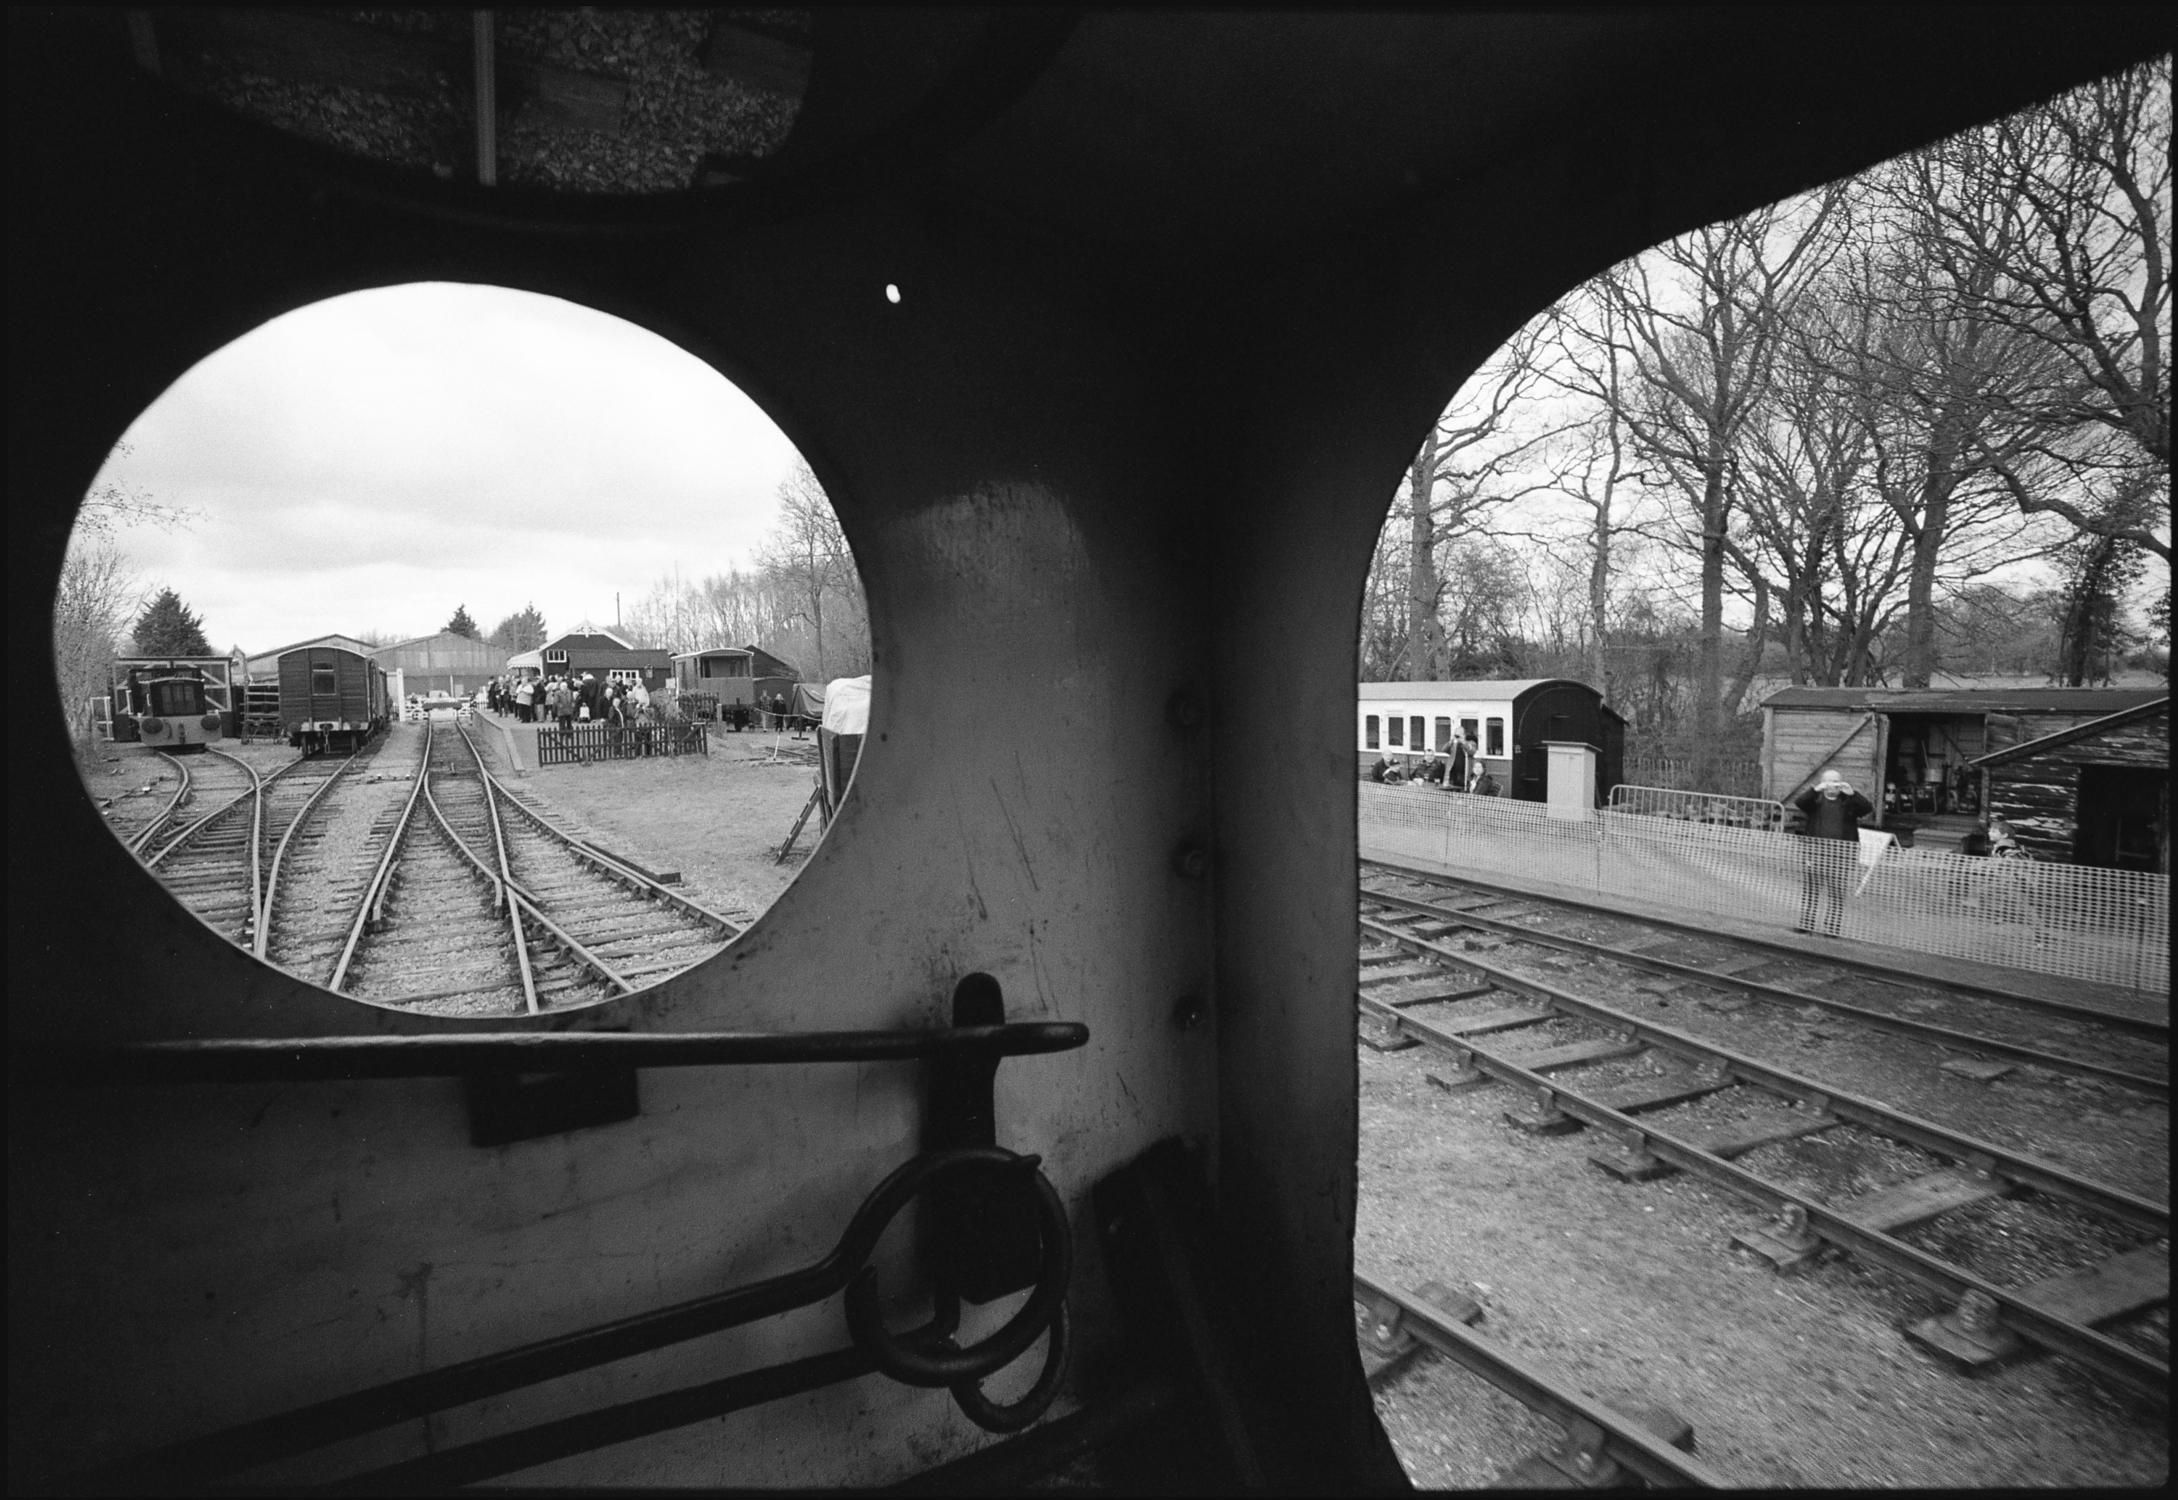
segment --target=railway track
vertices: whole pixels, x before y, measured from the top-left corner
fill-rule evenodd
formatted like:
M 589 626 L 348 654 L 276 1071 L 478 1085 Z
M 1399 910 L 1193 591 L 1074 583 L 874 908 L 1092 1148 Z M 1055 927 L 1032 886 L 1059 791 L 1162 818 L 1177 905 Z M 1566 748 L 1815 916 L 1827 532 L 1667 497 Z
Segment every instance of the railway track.
M 1787 945 L 1719 935 L 1689 923 L 1677 933 L 1659 936 L 1656 924 L 1385 863 L 1364 862 L 1363 903 L 1387 912 L 1400 912 L 1500 938 L 1524 950 L 1573 955 L 1626 971 L 1629 984 L 1661 979 L 1772 1007 L 1821 1011 L 1875 1031 L 1891 1032 L 1938 1048 L 2113 1083 L 2167 1100 L 2169 1093 L 2169 1006 L 2116 1009 L 1949 981 L 1940 981 L 1846 954 L 1816 956 Z
M 1562 1429 L 1559 1444 L 1498 1479 L 1494 1488 L 1629 1488 L 1631 1484 L 1677 1488 L 1724 1488 L 1724 1481 L 1694 1456 L 1692 1428 L 1659 1433 L 1651 1423 L 1593 1399 L 1562 1377 L 1473 1332 L 1467 1325 L 1480 1316 L 1480 1307 L 1433 1283 L 1413 1291 L 1396 1285 L 1387 1274 L 1357 1267 L 1353 1276 L 1354 1296 L 1362 1315 L 1358 1336 L 1371 1388 L 1397 1376 L 1413 1356 L 1430 1351 L 1469 1370 Z
M 340 951 L 380 851 L 390 834 L 390 813 L 400 805 L 400 782 L 387 793 L 385 773 L 401 756 L 382 738 L 347 760 L 341 774 L 322 786 L 307 815 L 290 821 L 267 863 L 262 918 L 255 932 L 255 956 L 303 977 L 323 983 Z
M 144 845 L 166 826 L 189 798 L 193 781 L 185 760 L 160 750 L 127 769 L 148 773 L 150 778 L 140 788 L 133 788 L 105 801 L 102 809 L 110 828 L 128 850 L 141 856 Z
M 1458 1089 L 1499 1082 L 1520 1091 L 1527 1107 L 1507 1114 L 1512 1123 L 1545 1134 L 1589 1128 L 1606 1142 L 1590 1159 L 1618 1176 L 1636 1180 L 1679 1170 L 1697 1173 L 1777 1215 L 1772 1225 L 1735 1238 L 1786 1271 L 1838 1250 L 1884 1266 L 1955 1303 L 1952 1312 L 1914 1328 L 1917 1339 L 1962 1366 L 1993 1362 L 2024 1339 L 2161 1400 L 2167 1400 L 2167 1336 L 2154 1323 L 2168 1305 L 2168 1205 L 1843 1090 L 1611 1004 L 1609 977 L 1588 979 L 1581 993 L 1443 939 L 1475 928 L 1476 913 L 1424 912 L 1365 890 L 1359 1002 L 1373 1046 L 1431 1045 L 1453 1064 L 1440 1086 Z M 2074 1244 L 2076 1271 L 2023 1284 L 2002 1284 L 1977 1270 L 1976 1240 L 1998 1214 L 2030 1217 L 2035 1235 Z M 1843 1197 L 1812 1180 L 1824 1155 L 1883 1166 Z
M 208 807 L 191 821 L 148 838 L 139 848 L 145 863 L 188 910 L 239 945 L 256 947 L 268 871 L 285 836 L 304 819 L 330 785 L 347 771 L 348 764 L 290 760 L 265 776 L 239 758 L 213 748 L 202 757 L 207 766 L 191 773 L 193 788 Z M 206 777 L 205 769 L 223 767 L 217 777 Z
M 364 889 L 328 981 L 332 988 L 373 1000 L 458 1014 L 535 1014 L 628 993 L 698 961 L 738 934 L 740 926 L 558 827 L 499 781 L 462 725 L 443 732 L 434 719 L 425 723 L 425 745 L 408 798 L 390 824 L 379 860 Z

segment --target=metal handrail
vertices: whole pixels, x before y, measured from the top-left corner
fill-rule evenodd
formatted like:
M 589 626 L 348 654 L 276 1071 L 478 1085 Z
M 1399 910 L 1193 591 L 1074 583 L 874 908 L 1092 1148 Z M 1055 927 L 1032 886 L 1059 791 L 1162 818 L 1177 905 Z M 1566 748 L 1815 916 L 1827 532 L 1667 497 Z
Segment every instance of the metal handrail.
M 343 1080 L 584 1072 L 686 1066 L 759 1066 L 925 1060 L 949 1055 L 1024 1056 L 1071 1050 L 1085 1044 L 1089 1029 L 1079 1022 L 1017 1022 L 992 1025 L 906 1030 L 669 1033 L 565 1032 L 449 1033 L 426 1035 L 163 1040 L 104 1046 L 41 1046 L 25 1043 L 9 1049 L 17 1082 L 25 1086 L 86 1086 L 212 1082 Z

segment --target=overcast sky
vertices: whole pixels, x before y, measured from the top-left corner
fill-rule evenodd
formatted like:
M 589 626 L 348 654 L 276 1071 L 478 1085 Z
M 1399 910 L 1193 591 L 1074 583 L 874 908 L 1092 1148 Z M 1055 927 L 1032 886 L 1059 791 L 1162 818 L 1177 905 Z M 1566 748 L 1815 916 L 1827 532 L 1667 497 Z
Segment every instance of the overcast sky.
M 484 631 L 533 601 L 555 634 L 586 617 L 610 627 L 619 590 L 626 608 L 674 567 L 693 577 L 748 563 L 775 518 L 775 492 L 798 458 L 787 437 L 725 377 L 668 341 L 617 318 L 553 298 L 499 288 L 433 283 L 353 293 L 286 314 L 212 354 L 181 378 L 136 420 L 98 478 L 204 514 L 184 530 L 129 529 L 117 537 L 147 587 L 171 586 L 202 619 L 212 648 L 260 651 L 324 633 L 386 632 L 404 638 L 438 631 L 461 604 Z

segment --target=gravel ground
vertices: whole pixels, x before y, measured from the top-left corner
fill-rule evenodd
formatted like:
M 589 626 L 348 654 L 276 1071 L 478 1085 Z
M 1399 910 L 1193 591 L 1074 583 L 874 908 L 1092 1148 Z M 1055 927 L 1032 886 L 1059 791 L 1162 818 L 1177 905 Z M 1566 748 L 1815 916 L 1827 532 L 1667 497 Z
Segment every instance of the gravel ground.
M 546 815 L 577 824 L 604 847 L 642 862 L 679 869 L 691 896 L 738 920 L 754 920 L 802 868 L 818 839 L 813 815 L 784 864 L 774 858 L 815 785 L 815 742 L 751 733 L 713 732 L 710 755 L 544 766 L 512 783 Z M 502 753 L 499 735 L 486 732 L 478 741 Z

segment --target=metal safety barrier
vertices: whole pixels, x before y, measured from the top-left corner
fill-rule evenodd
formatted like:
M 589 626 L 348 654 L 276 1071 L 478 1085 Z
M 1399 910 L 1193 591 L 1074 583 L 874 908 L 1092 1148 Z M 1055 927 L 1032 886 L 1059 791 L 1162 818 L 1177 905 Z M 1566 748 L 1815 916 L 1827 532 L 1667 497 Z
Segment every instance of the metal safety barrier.
M 1693 792 L 1662 787 L 1622 784 L 1611 787 L 1608 800 L 1609 810 L 1708 825 L 1779 831 L 1787 826 L 1787 810 L 1783 803 L 1770 799 Z
M 1359 784 L 1361 854 L 1432 862 L 1449 873 L 1551 883 L 1605 897 L 1656 903 L 1788 928 L 1803 924 L 1813 896 L 1816 921 L 1847 939 L 2161 993 L 2169 987 L 2169 878 L 2163 875 L 1901 848 L 1887 838 L 1850 852 L 1849 863 L 1816 860 L 1812 841 L 1766 829 L 1689 820 L 1613 808 L 1586 818 L 1552 819 L 1544 804 L 1453 795 L 1425 787 Z

